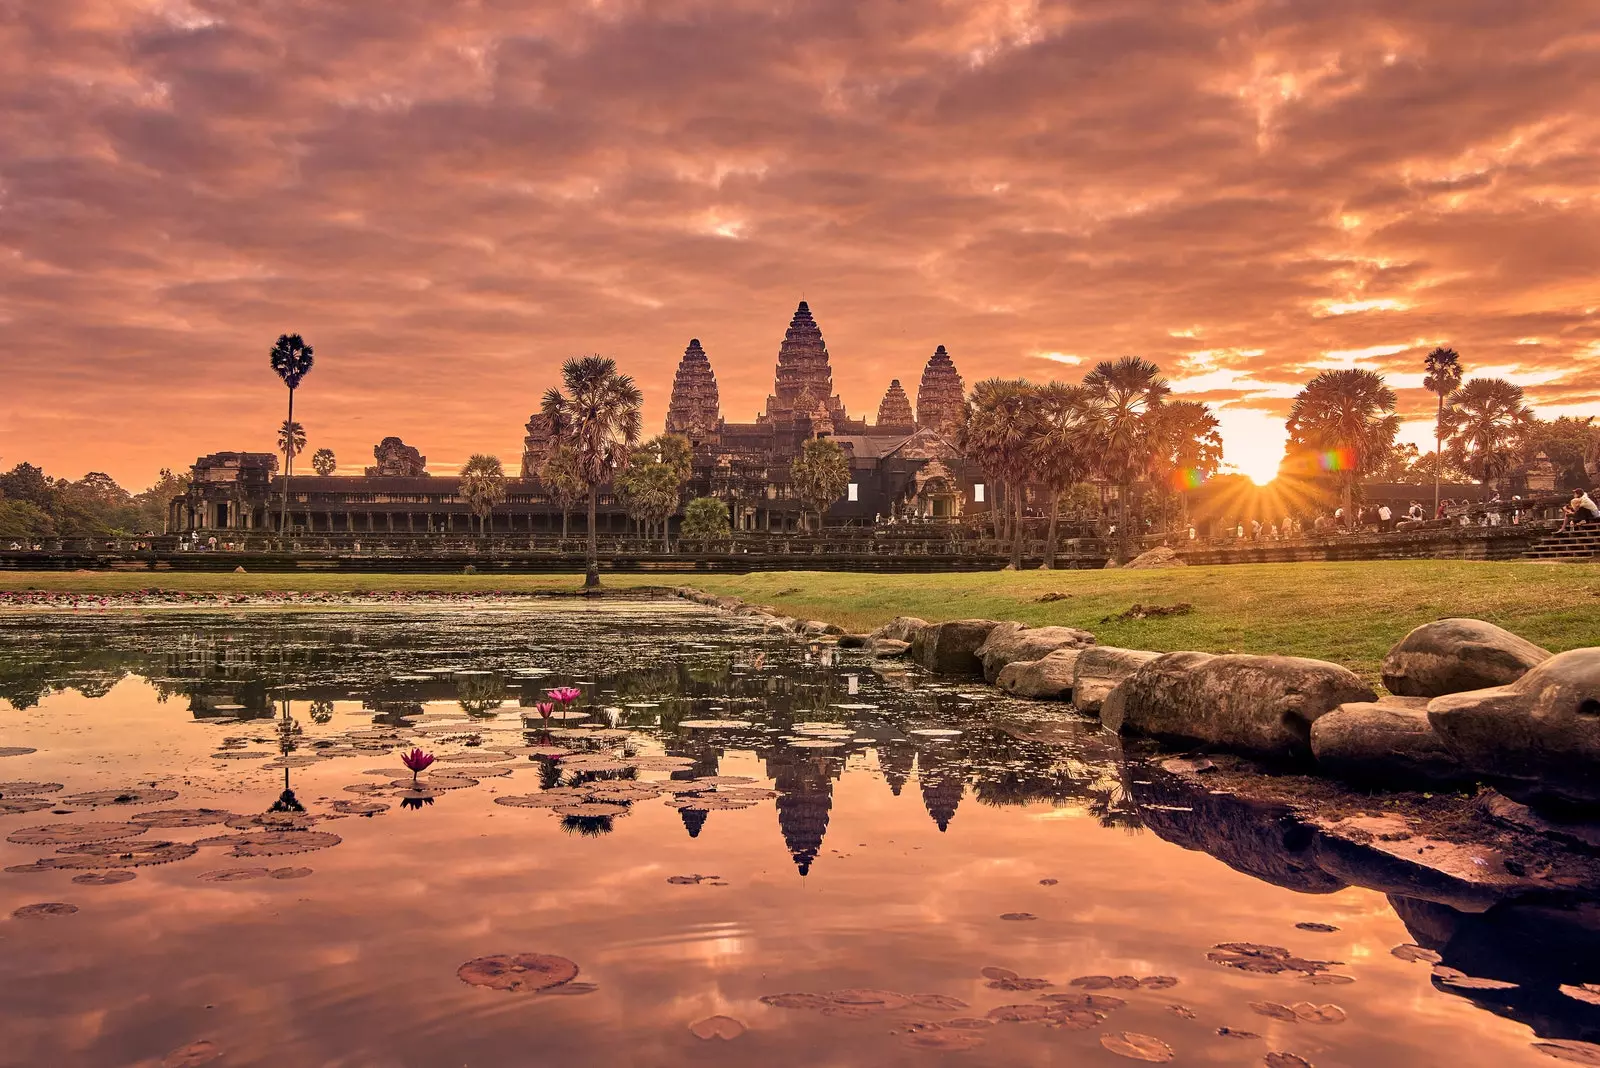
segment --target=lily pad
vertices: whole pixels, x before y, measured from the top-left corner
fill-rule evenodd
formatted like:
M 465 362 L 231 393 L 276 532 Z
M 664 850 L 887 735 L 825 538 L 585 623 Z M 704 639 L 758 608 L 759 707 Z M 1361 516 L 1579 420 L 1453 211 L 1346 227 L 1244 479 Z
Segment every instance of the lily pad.
M 164 802 L 175 799 L 178 795 L 177 791 L 146 788 L 130 788 L 122 790 L 104 790 L 81 793 L 64 797 L 59 800 L 60 804 L 76 807 L 95 807 L 117 805 L 139 805 Z
M 1101 1014 L 1085 1008 L 1058 1006 L 1050 1011 L 1046 1020 L 1046 1025 L 1053 1028 L 1069 1030 L 1089 1030 L 1100 1025 L 1104 1018 Z
M 291 829 L 287 830 L 264 830 L 234 835 L 224 835 L 198 840 L 196 846 L 223 846 L 229 849 L 228 855 L 238 857 L 254 857 L 292 854 L 328 848 L 342 843 L 341 836 L 329 832 Z
M 1600 1045 L 1576 1040 L 1552 1040 L 1532 1043 L 1533 1048 L 1549 1057 L 1566 1062 L 1587 1065 L 1600 1065 Z
M 995 966 L 987 966 L 982 969 L 980 973 L 985 979 L 994 980 L 998 980 L 1015 979 L 1019 977 L 1017 972 L 1008 969 Z
M 1147 989 L 1168 989 L 1177 985 L 1179 981 L 1177 977 L 1161 975 L 1145 977 L 1139 980 L 1138 986 Z
M 759 1000 L 764 1004 L 775 1008 L 818 1011 L 831 1004 L 828 998 L 812 993 L 795 992 L 761 996 Z
M 1334 973 L 1317 973 L 1317 974 L 1301 976 L 1298 981 L 1312 985 L 1347 985 L 1355 982 L 1355 977 Z
M 0 816 L 25 814 L 50 808 L 55 802 L 41 798 L 21 797 L 12 799 L 0 798 Z
M 1297 929 L 1310 932 L 1321 933 L 1333 933 L 1341 930 L 1337 926 L 1321 922 L 1307 921 L 1294 924 Z
M 1297 1022 L 1300 1018 L 1293 1007 L 1279 1003 L 1265 1001 L 1249 1002 L 1249 1008 L 1258 1014 L 1287 1022 Z
M 998 1022 L 1035 1022 L 1045 1020 L 1051 1011 L 1047 1006 L 1037 1004 L 1015 1004 L 998 1006 L 988 1011 L 987 1016 Z
M 1443 985 L 1462 990 L 1497 991 L 1515 989 L 1520 985 L 1512 982 L 1470 976 L 1456 969 L 1441 965 L 1435 965 L 1432 974 L 1433 980 Z
M 1207 959 L 1222 966 L 1259 974 L 1277 974 L 1287 971 L 1297 971 L 1312 975 L 1337 962 L 1305 959 L 1295 956 L 1287 948 L 1251 943 L 1231 942 L 1217 944 L 1207 955 Z
M 135 872 L 123 870 L 85 872 L 75 876 L 71 880 L 74 884 L 87 885 L 114 885 L 134 880 L 137 876 Z
M 1116 1032 L 1100 1036 L 1100 1044 L 1110 1052 L 1131 1059 L 1155 1063 L 1169 1063 L 1175 1056 L 1174 1051 L 1162 1040 L 1156 1037 L 1132 1032 Z
M 946 1020 L 940 1025 L 944 1029 L 967 1030 L 985 1030 L 995 1026 L 997 1022 L 986 1017 L 959 1017 Z
M 922 1030 L 906 1033 L 902 1039 L 905 1044 L 914 1048 L 938 1051 L 962 1051 L 974 1049 L 986 1043 L 985 1037 L 969 1030 L 952 1030 L 942 1027 L 936 1030 Z
M 1577 985 L 1562 985 L 1558 988 L 1561 994 L 1592 1005 L 1600 1005 L 1600 984 L 1581 984 Z
M 598 818 L 622 816 L 629 812 L 628 805 L 591 801 L 559 806 L 551 810 L 559 815 L 586 818 Z
M 1197 1018 L 1197 1014 L 1193 1008 L 1177 1003 L 1173 1003 L 1166 1006 L 1168 1012 L 1183 1019 L 1193 1020 Z
M 48 859 L 52 866 L 65 869 L 125 868 L 169 863 L 192 856 L 197 850 L 194 844 L 166 841 L 141 839 L 137 841 L 122 840 L 65 846 L 58 850 L 58 856 Z
M 219 883 L 227 883 L 247 881 L 268 877 L 268 870 L 264 867 L 240 867 L 242 868 L 220 869 L 201 873 L 196 877 L 199 881 Z
M 1257 1039 L 1261 1038 L 1261 1035 L 1257 1033 L 1225 1026 L 1216 1029 L 1216 1034 L 1221 1037 L 1244 1040 Z
M 8 798 L 57 792 L 64 788 L 62 784 L 33 781 L 7 781 L 0 783 L 0 797 Z
M 234 817 L 234 813 L 221 809 L 198 808 L 194 809 L 169 809 L 137 813 L 129 818 L 131 822 L 159 828 L 179 828 L 203 826 L 220 823 Z
M 707 1041 L 714 1040 L 731 1041 L 743 1035 L 747 1028 L 741 1021 L 724 1015 L 716 1015 L 693 1022 L 689 1026 L 690 1032 L 698 1038 Z
M 751 727 L 751 721 L 743 720 L 712 718 L 708 719 L 682 720 L 678 722 L 678 727 L 693 729 L 741 729 Z
M 343 815 L 372 816 L 386 811 L 391 807 L 386 803 L 374 801 L 360 801 L 338 800 L 331 803 L 330 807 L 333 811 Z
M 7 835 L 7 841 L 18 844 L 33 845 L 67 845 L 100 842 L 132 837 L 146 832 L 148 828 L 132 822 L 92 822 L 88 823 L 60 823 L 20 829 Z
M 1347 1013 L 1340 1006 L 1332 1004 L 1318 1004 L 1307 1001 L 1294 1003 L 1291 1007 L 1296 1016 L 1302 1021 L 1317 1024 L 1338 1024 L 1346 1021 Z
M 999 915 L 1001 920 L 1017 922 L 1033 921 L 1038 919 L 1037 915 L 1026 912 L 1010 912 Z
M 19 919 L 51 917 L 75 914 L 80 910 L 76 905 L 60 902 L 46 902 L 23 906 L 13 911 L 12 916 Z
M 563 984 L 575 979 L 580 969 L 573 961 L 555 955 L 538 953 L 524 953 L 485 956 L 470 960 L 458 968 L 457 975 L 464 983 L 507 991 L 538 991 Z
M 940 1011 L 956 1011 L 968 1008 L 968 1003 L 956 997 L 935 993 L 911 994 L 910 999 L 913 1005 L 922 1008 Z
M 1410 943 L 1397 946 L 1391 949 L 1391 955 L 1406 962 L 1425 962 L 1436 964 L 1443 960 L 1437 952 Z
M 1295 1054 L 1282 1051 L 1278 1052 L 1271 1052 L 1266 1055 L 1263 1062 L 1266 1068 L 1314 1068 L 1309 1061 Z
M 0 757 L 12 757 L 33 754 L 38 750 L 29 747 L 11 746 L 0 746 Z

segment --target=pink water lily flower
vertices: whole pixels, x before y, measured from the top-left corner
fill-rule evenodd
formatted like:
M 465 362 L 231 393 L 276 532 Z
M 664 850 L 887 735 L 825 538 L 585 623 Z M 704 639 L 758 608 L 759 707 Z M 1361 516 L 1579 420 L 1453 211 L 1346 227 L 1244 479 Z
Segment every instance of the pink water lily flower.
M 581 696 L 581 692 L 575 687 L 560 687 L 546 691 L 549 697 L 563 705 L 568 705 L 575 701 Z
M 543 702 L 538 702 L 535 706 L 536 710 L 542 718 L 548 718 L 555 709 L 554 703 L 547 701 Z
M 435 760 L 435 756 L 415 747 L 411 752 L 400 755 L 404 766 L 413 771 L 414 781 L 418 773 L 430 766 Z

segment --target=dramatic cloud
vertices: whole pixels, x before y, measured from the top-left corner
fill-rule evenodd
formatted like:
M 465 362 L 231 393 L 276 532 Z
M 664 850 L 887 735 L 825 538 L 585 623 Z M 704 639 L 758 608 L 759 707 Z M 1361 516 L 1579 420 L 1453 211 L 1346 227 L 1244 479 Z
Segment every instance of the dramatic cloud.
M 1076 377 L 1097 359 L 1131 353 L 1157 360 L 1182 390 L 1221 407 L 1233 460 L 1251 471 L 1275 464 L 1288 399 L 1318 368 L 1361 365 L 1389 373 L 1416 439 L 1428 433 L 1419 359 L 1434 344 L 1453 344 L 1473 372 L 1505 373 L 1547 414 L 1600 412 L 1600 15 L 1591 0 L 1313 3 L 1309 0 L 754 2 L 731 0 L 441 3 L 431 0 L 51 0 L 0 16 L 0 306 L 7 388 L 0 404 L 0 462 L 30 459 L 61 475 L 98 467 L 134 484 L 213 449 L 270 449 L 284 399 L 265 356 L 280 331 L 304 332 L 319 358 L 296 403 L 313 441 L 358 466 L 384 434 L 401 434 L 442 467 L 484 449 L 516 463 L 523 423 L 568 354 L 612 354 L 643 384 L 658 427 L 676 362 L 690 336 L 702 339 L 721 383 L 725 416 L 744 421 L 764 404 L 777 345 L 798 298 L 810 300 L 833 353 L 836 381 L 851 412 L 872 414 L 892 376 L 911 389 L 934 346 L 946 344 L 969 383 L 987 375 Z

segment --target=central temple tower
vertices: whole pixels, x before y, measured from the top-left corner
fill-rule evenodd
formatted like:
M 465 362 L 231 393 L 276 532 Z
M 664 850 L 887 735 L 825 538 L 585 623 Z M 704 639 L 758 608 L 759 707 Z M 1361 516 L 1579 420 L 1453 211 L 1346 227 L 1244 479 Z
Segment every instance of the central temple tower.
M 775 377 L 774 393 L 768 397 L 765 413 L 757 421 L 787 424 L 809 419 L 816 423 L 824 412 L 837 427 L 848 418 L 840 397 L 833 394 L 828 352 L 820 330 L 806 302 L 801 300 L 779 349 Z

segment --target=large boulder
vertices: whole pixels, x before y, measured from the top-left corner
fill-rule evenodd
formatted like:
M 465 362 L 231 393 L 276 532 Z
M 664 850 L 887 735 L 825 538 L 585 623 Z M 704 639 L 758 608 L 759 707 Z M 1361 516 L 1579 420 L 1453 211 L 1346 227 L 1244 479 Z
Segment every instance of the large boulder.
M 912 639 L 910 655 L 922 668 L 935 673 L 959 675 L 978 675 L 982 673 L 982 664 L 976 653 L 994 629 L 1002 624 L 997 620 L 966 619 L 926 625 L 917 631 Z
M 1048 700 L 1066 700 L 1072 697 L 1076 662 L 1083 651 L 1078 648 L 1063 648 L 1056 650 L 1037 660 L 1014 661 L 1001 669 L 995 683 L 998 688 L 1019 697 Z
M 1384 686 L 1396 695 L 1427 697 L 1507 685 L 1550 657 L 1551 653 L 1491 623 L 1469 618 L 1449 618 L 1418 626 L 1388 651 L 1381 666 Z
M 1351 671 L 1339 665 L 1300 657 L 1178 652 L 1158 656 L 1116 686 L 1100 706 L 1102 724 L 1116 731 L 1211 744 L 1269 758 L 1301 760 L 1311 755 L 1310 732 L 1314 720 L 1347 702 L 1377 700 L 1374 691 Z
M 1427 712 L 1427 699 L 1416 697 L 1384 697 L 1374 702 L 1347 703 L 1316 719 L 1311 728 L 1311 746 L 1319 771 L 1361 785 L 1416 790 L 1463 785 L 1475 778 L 1431 727 Z
M 929 625 L 927 621 L 916 617 L 898 616 L 871 632 L 870 637 L 910 642 L 920 630 Z
M 875 657 L 884 658 L 904 657 L 911 647 L 909 642 L 886 638 L 869 638 L 867 645 L 868 650 Z
M 1095 639 L 1091 633 L 1075 628 L 1063 626 L 1030 627 L 1022 623 L 1008 622 L 994 628 L 976 654 L 982 662 L 984 676 L 987 682 L 995 683 L 1003 667 L 1013 662 L 1037 660 L 1058 649 L 1067 648 L 1077 649 L 1094 643 Z
M 1600 648 L 1583 648 L 1550 657 L 1509 685 L 1435 697 L 1428 705 L 1428 716 L 1435 731 L 1469 768 L 1504 785 L 1505 791 L 1516 798 L 1593 805 L 1600 804 Z
M 1075 662 L 1073 686 L 1073 703 L 1081 712 L 1097 714 L 1105 697 L 1119 683 L 1162 654 L 1150 651 L 1095 646 L 1084 649 Z

